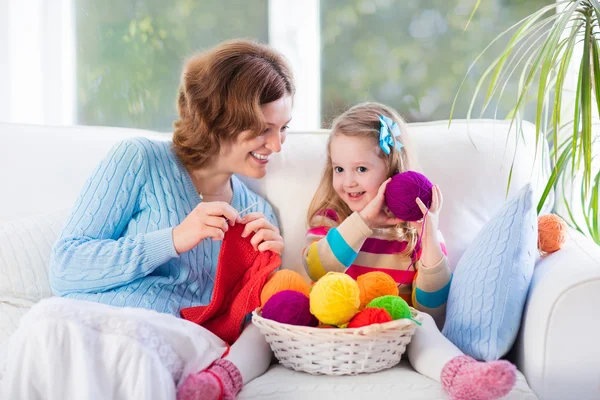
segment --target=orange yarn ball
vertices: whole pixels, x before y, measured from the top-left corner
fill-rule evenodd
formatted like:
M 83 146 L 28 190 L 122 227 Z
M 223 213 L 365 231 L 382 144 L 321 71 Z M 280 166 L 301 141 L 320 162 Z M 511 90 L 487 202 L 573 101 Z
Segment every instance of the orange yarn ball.
M 560 249 L 566 240 L 567 232 L 567 224 L 561 218 L 554 214 L 549 214 L 538 217 L 538 247 L 541 252 L 546 254 L 555 252 Z
M 387 295 L 398 296 L 399 292 L 397 284 L 390 275 L 380 271 L 374 271 L 358 276 L 357 281 L 360 292 L 360 310 L 364 309 L 373 299 Z
M 366 326 L 373 324 L 379 324 L 387 322 L 392 321 L 392 318 L 389 313 L 385 309 L 381 308 L 368 308 L 361 311 L 356 315 L 352 319 L 348 324 L 348 328 L 356 328 Z
M 261 307 L 275 294 L 285 290 L 290 290 L 302 293 L 303 294 L 308 297 L 310 292 L 310 287 L 300 274 L 291 270 L 279 270 L 274 273 L 265 284 L 261 293 Z

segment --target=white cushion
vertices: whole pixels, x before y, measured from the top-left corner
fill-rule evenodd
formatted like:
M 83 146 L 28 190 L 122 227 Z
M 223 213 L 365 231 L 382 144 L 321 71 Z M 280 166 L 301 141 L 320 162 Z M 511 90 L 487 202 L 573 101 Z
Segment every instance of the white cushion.
M 506 200 L 506 186 L 516 142 L 512 133 L 507 137 L 510 121 L 454 121 L 449 129 L 447 121 L 442 121 L 409 125 L 412 141 L 418 155 L 420 167 L 431 181 L 439 185 L 445 197 L 439 226 L 445 237 L 452 267 L 456 264 L 469 244 L 484 225 L 499 210 Z M 326 159 L 326 145 L 328 130 L 315 133 L 300 133 L 290 134 L 280 153 L 272 157 L 266 179 L 257 182 L 245 181 L 259 193 L 266 196 L 278 213 L 286 245 L 283 256 L 283 266 L 304 273 L 300 254 L 305 244 L 306 217 L 308 206 L 319 183 Z M 530 181 L 534 190 L 536 205 L 543 189 L 543 179 L 548 176 L 549 160 L 546 152 L 542 152 L 542 140 L 537 158 L 535 154 L 535 127 L 527 122 L 523 127 L 523 134 L 527 141 L 518 143 L 509 197 L 514 197 L 518 190 Z M 553 203 L 552 192 L 544 209 L 549 210 Z
M 477 233 L 506 200 L 505 191 L 513 154 L 516 158 L 509 197 L 513 197 L 517 190 L 531 180 L 537 200 L 541 194 L 543 177 L 548 176 L 549 160 L 541 140 L 537 159 L 534 146 L 535 127 L 527 122 L 523 126 L 523 137 L 528 139 L 517 144 L 513 133 L 507 137 L 510 121 L 473 120 L 469 122 L 457 119 L 448 128 L 448 121 L 410 124 L 409 128 L 422 170 L 435 183 L 439 184 L 444 194 L 444 204 L 440 224 L 446 240 L 451 264 L 455 264 Z M 7 191 L 15 195 L 1 198 L 0 221 L 47 211 L 71 207 L 91 172 L 114 143 L 127 137 L 142 136 L 168 141 L 170 135 L 131 129 L 88 127 L 48 127 L 0 124 L 0 179 Z M 306 215 L 308 206 L 320 179 L 325 161 L 325 146 L 328 130 L 307 133 L 295 132 L 290 134 L 280 153 L 272 157 L 266 179 L 258 181 L 243 179 L 249 186 L 268 199 L 277 211 L 285 238 L 284 267 L 302 271 L 301 252 L 305 244 Z M 553 204 L 552 193 L 546 209 Z M 18 149 L 27 149 L 26 154 Z M 44 201 L 39 201 L 42 193 Z
M 600 320 L 599 316 L 600 298 L 600 247 L 591 240 L 573 229 L 569 229 L 568 238 L 562 249 L 543 258 L 537 263 L 530 289 L 518 341 L 515 347 L 516 360 L 520 369 L 527 377 L 529 383 L 542 400 L 584 399 L 600 399 L 600 340 Z
M 142 130 L 119 128 L 74 126 L 60 127 L 8 124 L 0 123 L 0 181 L 4 193 L 12 193 L 0 199 L 0 221 L 14 219 L 72 207 L 76 200 L 84 184 L 95 168 L 115 143 L 129 137 L 143 136 L 155 139 L 169 140 L 171 135 Z
M 57 239 L 67 214 L 67 210 L 0 223 L 0 344 L 17 328 L 20 317 L 33 305 L 42 299 L 51 296 L 51 291 L 48 281 L 48 269 L 51 250 L 54 243 Z
M 475 120 L 470 122 L 457 120 L 448 129 L 448 121 L 409 124 L 411 135 L 423 172 L 435 183 L 439 184 L 444 194 L 444 206 L 440 223 L 447 243 L 451 265 L 455 264 L 476 234 L 505 201 L 506 184 L 516 143 L 514 133 L 507 136 L 510 121 Z M 91 127 L 48 127 L 0 124 L 0 139 L 6 146 L 0 146 L 0 180 L 8 191 L 16 194 L 2 198 L 0 210 L 0 220 L 71 207 L 91 172 L 114 143 L 127 137 L 142 136 L 168 141 L 170 135 L 141 130 Z M 284 267 L 302 271 L 301 252 L 305 244 L 306 214 L 309 203 L 320 179 L 325 160 L 325 146 L 328 130 L 307 133 L 297 132 L 290 133 L 281 153 L 272 157 L 266 179 L 258 181 L 243 179 L 249 186 L 268 199 L 277 211 L 285 238 Z M 526 142 L 519 141 L 509 197 L 513 197 L 517 190 L 531 180 L 537 200 L 543 189 L 540 178 L 548 175 L 549 163 L 547 151 L 541 152 L 544 141 L 540 141 L 540 151 L 536 159 L 534 145 L 535 127 L 526 122 L 523 126 L 523 137 L 527 138 Z M 547 206 L 552 206 L 552 193 Z M 18 149 L 27 149 L 26 155 Z M 41 192 L 45 201 L 39 201 Z
M 458 262 L 451 284 L 447 301 L 446 318 L 442 333 L 464 353 L 478 360 L 493 361 L 505 356 L 513 346 L 520 328 L 522 315 L 538 252 L 537 247 L 538 232 L 537 225 L 537 214 L 533 203 L 531 185 L 526 185 L 516 197 L 507 202 L 477 235 Z
M 420 374 L 413 370 L 407 361 L 402 361 L 399 366 L 376 373 L 353 376 L 314 376 L 304 373 L 300 373 L 287 369 L 280 365 L 272 366 L 264 375 L 246 384 L 237 398 L 241 400 L 257 399 L 264 400 L 303 400 L 308 399 L 317 400 L 331 400 L 335 399 L 344 400 L 381 399 L 422 400 L 449 399 L 439 383 Z M 517 381 L 513 390 L 502 400 L 533 400 L 538 399 L 531 390 L 522 374 L 517 371 Z

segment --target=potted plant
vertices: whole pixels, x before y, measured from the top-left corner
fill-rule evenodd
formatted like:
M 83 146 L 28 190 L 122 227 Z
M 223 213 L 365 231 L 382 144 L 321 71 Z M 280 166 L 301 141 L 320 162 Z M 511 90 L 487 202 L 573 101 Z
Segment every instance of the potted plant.
M 551 145 L 552 171 L 538 205 L 538 213 L 552 188 L 561 188 L 557 192 L 557 200 L 566 220 L 574 227 L 600 244 L 599 210 L 600 172 L 595 157 L 600 158 L 600 134 L 593 129 L 593 115 L 596 110 L 600 116 L 600 0 L 564 0 L 544 7 L 518 22 L 498 36 L 477 58 L 471 66 L 469 72 L 481 56 L 497 41 L 512 34 L 505 48 L 479 78 L 466 118 L 470 119 L 477 99 L 484 96 L 481 116 L 494 100 L 503 96 L 507 83 L 518 79 L 518 92 L 513 109 L 506 113 L 506 118 L 511 119 L 511 134 L 520 135 L 526 105 L 534 101 L 536 144 L 543 136 Z M 573 68 L 578 74 L 573 105 L 567 104 L 563 98 L 565 82 Z M 566 191 L 578 189 L 576 205 Z M 573 207 L 580 208 L 580 215 L 574 215 Z M 475 14 L 481 0 L 478 0 L 471 16 Z M 481 91 L 485 84 L 488 92 Z M 506 186 L 510 186 L 510 175 Z M 450 118 L 455 110 L 453 105 Z

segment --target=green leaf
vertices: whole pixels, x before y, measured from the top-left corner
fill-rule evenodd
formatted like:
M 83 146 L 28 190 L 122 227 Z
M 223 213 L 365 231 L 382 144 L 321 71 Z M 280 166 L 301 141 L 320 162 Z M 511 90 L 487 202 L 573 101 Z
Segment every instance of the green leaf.
M 509 129 L 509 133 L 514 124 L 520 124 L 522 117 L 518 110 L 526 104 L 525 100 L 536 72 L 539 68 L 540 63 L 545 62 L 548 58 L 553 59 L 551 49 L 555 48 L 555 43 L 558 39 L 561 31 L 563 30 L 571 15 L 568 11 L 561 15 L 558 24 L 554 25 L 548 38 L 544 43 L 539 52 L 532 55 L 536 55 L 535 60 L 530 63 L 528 59 L 527 65 L 531 64 L 528 70 L 526 67 L 522 72 L 519 84 L 518 92 L 519 94 L 514 114 L 511 119 L 511 123 Z M 535 157 L 537 157 L 540 129 L 540 124 L 536 123 L 536 136 Z M 543 85 L 544 91 L 542 94 L 542 106 L 545 95 L 545 82 L 542 82 L 539 87 Z M 514 165 L 517 149 L 515 148 L 512 165 Z M 540 108 L 537 113 L 541 116 L 542 108 Z M 538 105 L 540 95 L 538 93 Z
M 553 30 L 548 39 L 544 44 L 541 55 L 542 64 L 538 87 L 538 97 L 536 113 L 536 153 L 539 140 L 541 126 L 542 110 L 544 103 L 546 88 L 546 84 L 550 70 L 553 64 L 553 57 L 549 56 L 556 50 L 556 45 L 565 29 L 566 25 L 570 21 L 574 8 L 572 8 L 571 12 L 567 11 L 557 22 Z M 530 74 L 529 83 L 533 77 L 533 74 Z
M 572 222 L 572 226 L 581 233 L 584 234 L 584 232 L 578 224 L 571 210 L 571 208 L 569 204 L 571 200 L 567 198 L 565 191 L 565 177 L 569 177 L 570 180 L 570 176 L 565 173 L 562 173 L 562 183 L 561 188 L 563 203 L 565 205 L 569 218 Z
M 510 40 L 501 53 L 479 78 L 468 109 L 467 119 L 471 118 L 476 99 L 485 84 L 486 91 L 481 114 L 482 116 L 495 97 L 501 98 L 513 75 L 520 74 L 517 100 L 508 116 L 511 120 L 509 132 L 516 135 L 517 143 L 523 135 L 523 116 L 531 98 L 535 97 L 536 158 L 542 134 L 552 140 L 553 148 L 541 147 L 542 151 L 552 153 L 554 165 L 538 204 L 539 213 L 552 188 L 557 188 L 559 179 L 562 184 L 562 199 L 569 217 L 577 230 L 583 232 L 573 213 L 573 201 L 565 195 L 565 179 L 572 181 L 575 176 L 581 184 L 581 196 L 571 196 L 578 197 L 584 212 L 584 220 L 590 235 L 600 244 L 600 215 L 598 202 L 600 198 L 600 172 L 592 170 L 594 136 L 591 128 L 594 108 L 600 113 L 600 6 L 600 0 L 570 0 L 554 4 L 550 8 L 563 4 L 565 8 L 552 17 L 544 18 L 541 10 L 527 17 L 497 37 L 477 58 L 469 68 L 467 76 L 479 59 L 495 41 L 518 26 L 517 31 L 512 33 Z M 575 46 L 583 40 L 584 51 L 580 58 L 573 120 L 564 124 L 563 119 L 568 119 L 564 113 L 563 96 L 564 87 L 573 58 Z M 510 168 L 506 191 L 508 193 L 514 174 L 516 148 Z M 559 134 L 572 123 L 572 134 L 561 141 Z M 583 159 L 583 180 L 577 172 Z M 452 105 L 451 118 L 454 112 L 458 92 Z M 459 88 L 460 92 L 467 77 L 466 75 Z M 494 113 L 498 114 L 498 104 Z
M 508 197 L 508 193 L 510 188 L 511 180 L 512 182 L 512 177 L 514 169 L 514 162 L 511 163 L 511 168 L 510 168 L 508 180 L 506 188 L 505 197 Z
M 600 244 L 600 236 L 599 213 L 599 202 L 600 196 L 599 197 L 600 186 L 600 170 L 595 178 L 595 182 L 590 200 L 590 212 L 592 216 L 592 236 L 596 242 L 596 243 Z
M 588 208 L 586 204 L 587 195 L 585 193 L 585 182 L 582 181 L 580 195 L 581 205 L 583 212 L 584 216 L 584 220 L 586 224 L 589 233 L 592 234 L 593 230 L 592 224 L 590 220 L 590 216 Z
M 519 66 L 525 57 L 529 52 L 524 52 L 512 69 L 506 78 L 502 77 L 504 79 L 504 83 L 501 88 L 497 98 L 502 99 L 505 90 L 513 75 L 519 67 Z M 512 119 L 516 110 L 514 107 L 507 112 L 505 119 Z M 501 102 L 497 102 L 494 111 L 494 115 L 493 119 L 498 119 L 498 110 Z M 529 61 L 533 57 L 530 53 Z M 532 46 L 535 46 L 535 42 Z M 531 99 L 529 99 L 525 102 L 527 102 Z
M 581 88 L 583 76 L 583 69 L 581 65 L 579 72 L 575 98 L 574 115 L 573 124 L 572 147 L 573 151 L 572 156 L 572 167 L 573 173 L 579 169 L 580 160 L 577 156 L 577 148 L 578 138 L 580 134 L 579 129 L 581 117 L 580 114 L 581 102 L 581 98 L 579 95 Z M 583 65 L 583 59 L 580 64 Z
M 597 20 L 600 21 L 600 1 L 596 0 L 588 0 L 589 2 L 592 6 L 597 16 Z
M 577 3 L 572 5 L 562 12 L 558 20 L 555 24 L 548 38 L 544 43 L 539 53 L 529 68 L 523 70 L 519 87 L 519 94 L 514 114 L 511 120 L 510 131 L 517 118 L 522 118 L 518 110 L 525 104 L 525 100 L 530 86 L 541 63 L 545 61 L 548 57 L 552 57 L 552 50 L 556 47 L 556 43 L 576 9 Z M 539 143 L 540 125 L 536 123 L 536 145 Z M 538 107 L 538 113 L 541 117 L 541 107 Z M 523 81 L 525 74 L 528 77 Z M 536 156 L 538 147 L 536 146 Z M 543 88 L 545 89 L 545 82 Z
M 564 83 L 567 72 L 574 49 L 576 36 L 582 24 L 574 24 L 569 35 L 566 50 L 561 60 L 559 69 L 557 73 L 557 78 L 555 92 L 554 107 L 552 116 L 553 136 L 553 140 L 555 160 L 554 161 L 556 165 L 558 154 L 558 137 L 561 115 L 562 96 Z
M 590 17 L 586 15 L 586 30 L 584 40 L 584 48 L 582 60 L 582 75 L 581 94 L 582 130 L 582 136 L 581 145 L 584 157 L 584 192 L 587 198 L 591 179 L 592 141 L 592 104 L 591 58 L 590 49 L 593 45 L 592 24 Z
M 505 89 L 511 78 L 521 64 L 525 57 L 529 55 L 531 60 L 531 54 L 534 53 L 534 47 L 539 46 L 539 42 L 543 40 L 545 36 L 551 29 L 551 27 L 542 33 L 540 32 L 545 26 L 547 24 L 558 17 L 558 14 L 538 22 L 535 26 L 531 27 L 529 34 L 523 35 L 523 38 L 519 38 L 519 41 L 525 39 L 522 44 L 513 54 L 516 54 L 510 60 L 507 66 L 498 79 L 498 82 L 504 82 L 498 95 L 499 100 L 503 96 Z M 486 111 L 491 99 L 498 89 L 498 85 L 494 84 L 494 87 L 490 86 L 488 90 L 488 96 L 489 98 L 482 108 L 481 116 Z M 524 46 L 529 38 L 539 36 L 527 47 Z M 494 114 L 494 119 L 497 119 L 497 113 L 500 102 L 497 102 Z M 517 60 L 516 56 L 519 52 L 523 52 Z M 510 71 L 506 77 L 506 74 L 510 68 Z M 529 65 L 529 61 L 524 64 Z
M 477 1 L 469 18 L 466 25 L 465 26 L 464 31 L 466 31 L 469 25 L 477 10 L 481 2 L 481 0 L 477 0 Z
M 518 94 L 523 90 L 523 84 L 527 70 L 524 68 L 521 72 L 519 81 Z M 517 112 L 517 104 L 507 113 L 506 119 L 514 119 Z M 531 64 L 531 60 L 536 56 L 539 49 L 536 51 L 530 51 L 529 57 L 525 63 L 525 65 Z M 532 95 L 526 99 L 525 103 L 528 103 L 533 97 Z M 522 104 L 518 104 L 520 106 Z
M 561 155 L 558 159 L 557 163 L 554 167 L 550 176 L 547 182 L 544 190 L 540 199 L 538 203 L 537 209 L 537 213 L 540 213 L 547 198 L 550 192 L 555 186 L 557 182 L 557 179 L 560 174 L 564 170 L 566 162 L 570 153 L 570 148 L 567 148 Z
M 600 116 L 600 46 L 599 41 L 592 38 L 593 61 L 594 81 L 596 103 L 598 111 L 598 115 Z M 598 22 L 600 25 L 600 16 Z
M 561 5 L 571 1 L 564 1 L 560 2 L 554 3 L 544 7 L 533 14 L 526 17 L 522 19 L 508 28 L 502 32 L 491 41 L 486 47 L 475 59 L 471 64 L 468 69 L 460 84 L 454 99 L 452 105 L 449 117 L 449 122 L 448 126 L 450 126 L 452 121 L 456 104 L 461 90 L 464 85 L 469 74 L 479 60 L 496 42 L 502 38 L 509 32 L 526 21 L 533 19 L 537 20 L 547 12 Z
M 490 82 L 485 101 L 486 105 L 490 101 L 493 92 L 496 86 L 497 79 L 501 72 L 507 59 L 508 59 L 511 54 L 514 47 L 524 38 L 528 36 L 529 28 L 537 19 L 531 19 L 522 25 L 515 33 L 510 40 L 501 56 L 498 59 L 497 66 Z M 541 30 L 552 18 L 548 18 L 537 24 L 536 27 L 539 23 Z M 532 35 L 535 35 L 535 28 L 532 26 Z

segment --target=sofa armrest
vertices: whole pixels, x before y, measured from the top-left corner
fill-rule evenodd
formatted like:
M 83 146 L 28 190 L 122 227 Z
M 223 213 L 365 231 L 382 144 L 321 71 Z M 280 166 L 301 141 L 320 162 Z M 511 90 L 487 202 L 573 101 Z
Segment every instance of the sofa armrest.
M 537 261 L 535 270 L 523 316 L 522 326 L 513 352 L 517 366 L 525 376 L 530 386 L 541 400 L 553 399 L 600 399 L 600 310 L 600 247 L 577 231 L 569 229 L 569 238 L 561 250 Z

